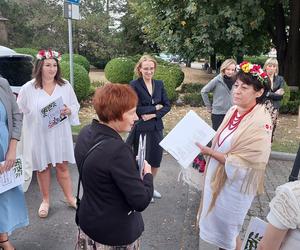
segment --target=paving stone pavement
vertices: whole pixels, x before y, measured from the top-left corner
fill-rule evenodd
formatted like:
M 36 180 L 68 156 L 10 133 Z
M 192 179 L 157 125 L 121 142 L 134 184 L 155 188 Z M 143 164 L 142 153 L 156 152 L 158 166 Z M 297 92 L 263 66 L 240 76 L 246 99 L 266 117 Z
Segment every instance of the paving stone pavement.
M 290 173 L 291 169 L 293 165 L 293 161 L 289 161 L 275 160 L 271 159 L 268 164 L 266 173 L 265 186 L 265 193 L 255 198 L 245 220 L 241 234 L 242 239 L 251 217 L 254 216 L 258 217 L 266 221 L 266 217 L 269 211 L 269 203 L 275 194 L 276 187 L 285 183 L 288 181 L 288 177 Z M 217 250 L 218 248 L 207 243 L 199 239 L 199 250 Z

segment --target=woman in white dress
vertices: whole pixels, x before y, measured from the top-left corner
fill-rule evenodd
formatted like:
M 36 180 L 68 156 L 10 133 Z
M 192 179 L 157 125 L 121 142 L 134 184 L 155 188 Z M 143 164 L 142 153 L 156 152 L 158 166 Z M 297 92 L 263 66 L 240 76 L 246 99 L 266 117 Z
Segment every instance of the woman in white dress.
M 270 204 L 270 211 L 267 217 L 269 223 L 263 238 L 260 243 L 258 249 L 261 250 L 270 250 L 268 249 L 277 250 L 295 250 L 299 249 L 300 243 L 300 181 L 296 181 L 294 182 L 290 182 L 280 186 L 276 190 L 276 196 L 272 200 Z
M 271 150 L 271 142 L 272 126 L 270 115 L 263 103 L 267 92 L 269 89 L 269 80 L 259 65 L 253 65 L 247 62 L 244 62 L 240 64 L 232 92 L 234 105 L 227 113 L 215 137 L 211 148 L 198 144 L 202 154 L 208 156 L 208 162 L 204 186 L 204 194 L 202 202 L 202 210 L 199 224 L 200 228 L 200 237 L 205 241 L 216 246 L 220 249 L 240 249 L 241 245 L 239 234 L 246 215 L 256 194 L 263 192 L 263 184 L 265 169 Z
M 58 182 L 63 190 L 66 201 L 71 207 L 76 207 L 76 202 L 72 190 L 72 185 L 68 167 L 68 162 L 75 163 L 71 128 L 71 125 L 79 125 L 78 111 L 80 107 L 73 89 L 69 82 L 61 78 L 59 62 L 61 57 L 58 52 L 49 50 L 42 50 L 38 52 L 37 59 L 33 71 L 33 79 L 22 86 L 18 96 L 17 102 L 24 115 L 24 126 L 26 130 L 24 134 L 24 144 L 31 149 L 30 155 L 25 155 L 32 164 L 33 171 L 37 171 L 37 179 L 42 197 L 42 201 L 38 211 L 39 217 L 44 218 L 48 216 L 50 200 L 51 166 L 56 167 L 56 175 Z M 42 109 L 56 100 L 59 104 L 59 100 L 62 100 L 60 110 L 62 122 L 49 123 L 45 123 L 45 119 L 42 115 Z

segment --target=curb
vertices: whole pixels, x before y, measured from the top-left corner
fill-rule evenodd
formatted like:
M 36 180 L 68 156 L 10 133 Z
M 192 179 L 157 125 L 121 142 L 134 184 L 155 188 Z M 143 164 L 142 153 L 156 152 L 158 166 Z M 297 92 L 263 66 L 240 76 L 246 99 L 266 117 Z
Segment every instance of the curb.
M 276 160 L 289 161 L 294 161 L 296 157 L 296 154 L 282 152 L 272 151 L 270 155 L 270 159 Z

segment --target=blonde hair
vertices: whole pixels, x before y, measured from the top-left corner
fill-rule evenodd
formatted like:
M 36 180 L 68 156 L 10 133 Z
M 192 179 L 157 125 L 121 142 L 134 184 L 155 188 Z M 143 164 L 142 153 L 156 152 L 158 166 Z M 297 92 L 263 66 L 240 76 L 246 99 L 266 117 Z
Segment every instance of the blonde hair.
M 220 68 L 220 72 L 223 76 L 225 73 L 225 69 L 229 67 L 230 65 L 234 64 L 236 66 L 237 64 L 235 60 L 230 58 L 231 59 L 226 59 L 222 64 Z
M 275 74 L 276 75 L 278 75 L 278 70 L 279 72 L 278 66 L 279 64 L 277 59 L 275 58 L 268 58 L 265 63 L 263 67 L 263 70 L 266 70 L 266 67 L 269 65 L 274 65 L 276 67 Z
M 137 76 L 142 77 L 142 73 L 140 71 L 141 66 L 143 62 L 148 61 L 150 61 L 154 63 L 154 67 L 156 70 L 157 65 L 157 61 L 152 57 L 149 55 L 143 55 L 139 60 L 137 64 L 135 65 L 134 72 Z

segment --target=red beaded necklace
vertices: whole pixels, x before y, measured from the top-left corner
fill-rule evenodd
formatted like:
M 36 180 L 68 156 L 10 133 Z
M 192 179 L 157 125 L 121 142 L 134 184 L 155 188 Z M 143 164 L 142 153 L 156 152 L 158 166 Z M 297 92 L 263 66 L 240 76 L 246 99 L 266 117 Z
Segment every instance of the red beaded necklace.
M 229 121 L 225 127 L 222 130 L 219 134 L 217 139 L 217 143 L 219 147 L 223 144 L 226 139 L 236 130 L 242 120 L 247 114 L 251 112 L 256 105 L 255 105 L 246 112 L 242 115 L 241 116 L 238 114 L 238 110 L 236 109 L 233 114 L 229 120 Z M 220 141 L 220 137 L 222 133 L 223 133 L 226 128 L 230 131 L 228 135 L 226 135 L 222 141 Z

